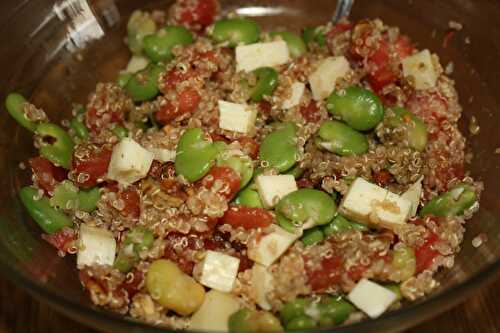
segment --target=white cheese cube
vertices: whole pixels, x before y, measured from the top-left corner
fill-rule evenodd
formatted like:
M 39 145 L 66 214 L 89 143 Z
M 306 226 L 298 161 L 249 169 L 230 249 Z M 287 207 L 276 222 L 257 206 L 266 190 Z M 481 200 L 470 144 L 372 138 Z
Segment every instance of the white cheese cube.
M 210 288 L 224 292 L 229 292 L 233 289 L 233 285 L 235 281 L 239 266 L 240 261 L 239 259 L 222 253 L 208 250 L 201 265 L 199 282 L 203 285 Z
M 274 42 L 259 43 L 237 46 L 235 52 L 237 67 L 237 71 L 242 71 L 249 72 L 261 67 L 273 67 L 287 63 L 290 59 L 290 54 L 286 42 L 282 41 L 272 41 Z
M 256 185 L 261 199 L 263 203 L 266 208 L 271 208 L 277 204 L 281 198 L 294 191 L 298 190 L 298 188 L 295 179 L 292 175 L 259 175 L 256 179 Z
M 149 63 L 149 59 L 145 57 L 136 55 L 133 55 L 130 60 L 124 72 L 127 73 L 135 73 L 147 67 Z
M 139 144 L 130 138 L 124 138 L 114 147 L 108 169 L 107 177 L 112 180 L 115 180 L 124 185 L 128 185 L 137 181 L 143 178 L 147 175 L 154 158 L 153 154 L 144 148 Z
M 238 104 L 219 100 L 218 104 L 219 106 L 219 127 L 223 129 L 236 132 L 245 134 L 251 131 L 254 127 L 255 122 L 257 114 L 256 108 L 249 106 L 245 104 Z
M 294 82 L 291 86 L 291 94 L 289 98 L 283 102 L 282 107 L 282 108 L 287 109 L 289 109 L 295 106 L 299 105 L 301 99 L 303 95 L 305 88 L 305 84 L 301 82 Z
M 406 58 L 402 61 L 403 71 L 403 75 L 406 77 L 412 77 L 414 81 L 415 87 L 418 90 L 424 90 L 429 89 L 435 87 L 438 77 L 438 72 L 434 66 L 431 53 L 427 49 Z
M 376 224 L 390 229 L 405 223 L 409 216 L 412 205 L 410 201 L 399 196 L 383 188 L 369 182 L 361 178 L 357 178 L 352 184 L 344 198 L 340 206 L 339 211 L 348 217 L 360 222 Z
M 200 308 L 192 316 L 190 321 L 189 330 L 198 331 L 228 332 L 228 320 L 231 315 L 240 309 L 241 305 L 239 299 L 229 294 L 220 292 L 216 290 L 212 290 L 205 294 L 204 300 Z
M 252 278 L 251 276 L 252 289 L 254 293 L 253 297 L 258 305 L 263 309 L 268 311 L 272 308 L 269 302 L 267 297 L 267 293 L 273 290 L 273 278 L 272 274 L 268 271 L 266 267 L 257 263 L 252 266 Z
M 174 161 L 176 156 L 176 152 L 177 151 L 173 150 L 158 148 L 151 148 L 147 150 L 152 153 L 154 157 L 154 160 L 159 160 L 157 161 L 165 162 Z
M 350 292 L 347 297 L 355 306 L 367 314 L 371 318 L 377 318 L 390 307 L 389 306 L 398 298 L 396 294 L 388 289 L 373 282 L 367 279 L 361 279 L 358 283 Z
M 315 70 L 308 78 L 314 99 L 318 101 L 327 98 L 334 90 L 338 79 L 346 76 L 350 70 L 350 66 L 348 61 L 343 55 L 338 57 L 329 57 L 320 61 Z
M 80 228 L 78 244 L 77 265 L 79 268 L 95 264 L 102 265 L 113 265 L 115 259 L 116 249 L 116 242 L 112 233 L 104 229 L 89 226 L 82 224 Z
M 401 197 L 411 202 L 412 206 L 410 216 L 416 216 L 419 205 L 422 192 L 422 185 L 423 175 L 419 180 L 410 186 L 407 191 L 402 194 Z
M 296 240 L 302 236 L 302 231 L 298 231 L 295 233 L 291 233 L 275 225 L 270 226 L 274 230 L 260 239 L 257 244 L 249 247 L 248 252 L 248 257 L 252 260 L 267 267 L 274 263 Z

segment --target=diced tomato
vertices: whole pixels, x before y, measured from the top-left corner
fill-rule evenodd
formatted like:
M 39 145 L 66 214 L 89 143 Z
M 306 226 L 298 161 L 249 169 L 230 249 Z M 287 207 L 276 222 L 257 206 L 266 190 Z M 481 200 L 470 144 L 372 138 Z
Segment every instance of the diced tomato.
M 246 154 L 253 159 L 256 159 L 258 155 L 259 151 L 259 145 L 253 138 L 247 137 L 242 137 L 236 140 L 240 143 L 242 147 L 242 151 Z
M 448 108 L 448 104 L 445 98 L 436 93 L 421 93 L 411 96 L 407 103 L 406 108 L 420 118 L 427 124 L 432 124 L 439 125 L 447 119 L 449 115 Z
M 400 61 L 411 55 L 415 49 L 411 42 L 411 40 L 406 36 L 402 35 L 397 38 L 394 44 L 394 48 L 396 53 L 399 57 Z
M 96 186 L 99 179 L 103 177 L 107 172 L 111 158 L 112 152 L 110 149 L 104 148 L 93 152 L 86 158 L 79 158 L 76 153 L 73 157 L 72 166 L 72 170 L 75 175 L 75 184 L 84 188 L 90 188 Z
M 176 86 L 183 82 L 195 77 L 199 75 L 196 70 L 190 67 L 186 70 L 181 70 L 178 68 L 174 68 L 165 74 L 160 77 L 161 82 L 160 87 L 163 93 L 167 93 L 169 89 L 170 90 L 176 89 Z
M 180 12 L 180 22 L 185 25 L 193 29 L 198 30 L 202 30 L 214 22 L 214 19 L 216 15 L 218 6 L 216 0 L 179 0 L 176 4 L 182 8 Z
M 398 77 L 395 71 L 394 65 L 391 60 L 390 55 L 389 44 L 385 40 L 381 40 L 379 48 L 367 59 L 367 67 L 369 71 L 368 79 L 372 87 L 376 91 L 380 91 L 384 87 L 389 84 L 394 83 Z
M 98 113 L 95 108 L 90 108 L 85 114 L 85 123 L 88 128 L 93 132 L 98 133 L 105 128 L 109 128 L 111 124 L 119 124 L 123 123 L 124 117 L 124 112 L 108 112 Z
M 267 101 L 264 100 L 258 103 L 258 109 L 261 114 L 268 117 L 271 115 L 272 105 Z
M 261 208 L 257 208 L 241 206 L 231 206 L 225 213 L 220 222 L 224 224 L 228 224 L 236 228 L 238 227 L 242 227 L 245 229 L 264 228 L 272 224 L 273 220 L 272 214 L 266 210 Z
M 313 123 L 317 122 L 321 119 L 321 115 L 315 101 L 311 101 L 307 106 L 303 107 L 300 108 L 300 113 L 305 120 L 309 122 L 313 122 Z
M 30 165 L 36 182 L 40 188 L 44 190 L 47 195 L 53 192 L 57 183 L 62 181 L 67 178 L 67 171 L 61 167 L 57 167 L 48 160 L 42 157 L 36 157 L 29 160 Z
M 194 112 L 198 106 L 201 100 L 201 97 L 197 91 L 193 88 L 187 87 L 179 93 L 178 99 L 179 101 L 179 111 L 181 114 L 190 113 Z
M 210 133 L 210 136 L 213 142 L 220 141 L 227 143 L 230 143 L 230 140 L 224 136 L 216 133 Z
M 440 239 L 437 235 L 429 231 L 429 235 L 428 236 L 423 244 L 415 248 L 416 266 L 416 272 L 417 274 L 423 271 L 431 266 L 435 257 L 439 256 L 439 252 L 433 249 L 432 250 L 432 245 L 436 243 Z
M 133 186 L 131 186 L 119 193 L 119 198 L 124 201 L 125 205 L 123 209 L 119 212 L 124 216 L 129 217 L 133 219 L 138 219 L 140 215 L 141 210 L 140 209 L 140 198 L 138 190 Z
M 302 178 L 297 181 L 297 186 L 300 188 L 314 188 L 314 182 L 307 178 Z
M 75 230 L 66 227 L 57 232 L 53 234 L 42 234 L 41 237 L 60 251 L 67 252 L 74 244 L 76 240 Z
M 340 34 L 351 29 L 352 29 L 353 25 L 352 23 L 340 22 L 333 26 L 331 30 L 327 33 L 327 38 L 332 38 Z
M 313 291 L 321 291 L 326 289 L 330 286 L 338 284 L 341 282 L 343 271 L 343 261 L 341 257 L 337 256 L 333 256 L 331 257 L 323 259 L 319 268 L 312 270 L 307 270 L 308 279 L 310 284 Z
M 241 181 L 240 177 L 237 172 L 233 169 L 229 167 L 221 166 L 214 166 L 209 172 L 203 179 L 202 184 L 205 188 L 210 189 L 217 184 L 218 188 L 218 193 L 222 195 L 229 200 L 233 198 L 239 190 Z
M 144 280 L 144 273 L 136 269 L 134 269 L 129 273 L 132 278 L 129 278 L 128 274 L 127 279 L 118 286 L 118 289 L 127 291 L 127 293 L 130 300 L 133 296 L 134 296 L 140 291 L 139 287 L 143 280 Z
M 392 180 L 393 178 L 391 174 L 386 170 L 381 170 L 377 172 L 374 172 L 373 175 L 373 179 L 376 184 L 382 187 L 384 187 L 389 184 Z

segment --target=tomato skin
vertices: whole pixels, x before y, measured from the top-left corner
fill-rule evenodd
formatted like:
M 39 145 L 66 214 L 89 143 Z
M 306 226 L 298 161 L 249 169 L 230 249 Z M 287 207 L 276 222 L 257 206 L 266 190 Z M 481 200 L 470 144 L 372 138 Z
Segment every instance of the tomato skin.
M 221 181 L 223 184 L 218 192 L 227 199 L 230 200 L 236 195 L 240 188 L 241 179 L 236 171 L 229 167 L 223 166 L 214 166 L 209 172 L 202 180 L 202 184 L 205 188 L 210 189 L 212 188 L 217 180 Z
M 389 184 L 392 180 L 393 178 L 391 174 L 386 170 L 381 170 L 377 172 L 374 172 L 373 176 L 374 182 L 378 185 L 382 187 L 384 187 Z
M 29 160 L 29 163 L 35 178 L 35 181 L 41 189 L 43 189 L 46 194 L 50 195 L 54 190 L 56 185 L 67 178 L 67 171 L 61 167 L 57 167 L 48 160 L 42 157 L 36 157 Z
M 241 206 L 231 206 L 220 220 L 220 222 L 224 224 L 228 224 L 236 228 L 238 227 L 242 227 L 245 229 L 263 228 L 267 227 L 272 224 L 273 220 L 272 214 L 266 210 L 261 208 L 256 208 Z
M 69 250 L 76 240 L 76 236 L 74 230 L 70 228 L 64 228 L 59 231 L 53 234 L 42 234 L 41 237 L 57 249 L 64 252 L 68 252 Z
M 133 186 L 131 186 L 119 193 L 120 199 L 124 201 L 125 205 L 121 213 L 123 216 L 128 217 L 135 219 L 139 219 L 141 210 L 140 207 L 140 196 L 138 190 Z
M 324 258 L 321 262 L 321 267 L 317 269 L 313 270 L 307 270 L 307 274 L 309 279 L 309 283 L 313 291 L 321 291 L 327 289 L 329 286 L 338 284 L 342 281 L 343 265 L 343 261 L 341 257 L 337 256 L 333 256 L 328 258 Z
M 181 0 L 177 2 L 177 5 L 181 7 L 179 21 L 183 24 L 195 30 L 200 31 L 204 29 L 208 26 L 213 23 L 217 12 L 218 6 L 216 0 Z
M 259 112 L 263 114 L 264 116 L 268 117 L 271 115 L 272 105 L 267 101 L 263 100 L 258 103 L 258 108 Z
M 179 111 L 181 114 L 190 113 L 194 112 L 198 106 L 201 100 L 201 96 L 199 94 L 196 89 L 188 87 L 187 87 L 179 93 L 178 99 L 179 101 Z
M 80 159 L 76 154 L 73 157 L 72 168 L 72 172 L 75 174 L 74 179 L 77 186 L 84 188 L 90 188 L 96 186 L 98 183 L 98 179 L 102 178 L 107 172 L 108 168 L 111 158 L 112 152 L 110 149 L 104 148 L 104 149 L 92 152 L 89 157 L 84 159 Z M 85 180 L 79 180 L 78 176 L 83 173 L 89 175 L 89 178 Z
M 420 273 L 431 266 L 435 257 L 439 256 L 439 252 L 431 248 L 433 244 L 439 241 L 439 237 L 435 233 L 430 232 L 423 244 L 415 248 L 416 268 L 416 274 Z
M 311 101 L 308 105 L 304 107 L 304 106 L 300 108 L 300 113 L 304 119 L 308 122 L 312 122 L 314 123 L 318 122 L 321 118 L 321 114 L 319 113 L 319 109 L 317 106 L 315 101 Z

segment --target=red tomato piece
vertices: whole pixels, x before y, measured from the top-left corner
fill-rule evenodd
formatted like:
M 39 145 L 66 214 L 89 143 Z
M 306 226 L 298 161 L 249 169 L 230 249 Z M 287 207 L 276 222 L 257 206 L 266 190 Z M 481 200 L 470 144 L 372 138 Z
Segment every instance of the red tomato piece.
M 111 158 L 112 152 L 110 149 L 105 148 L 103 149 L 94 151 L 86 158 L 79 158 L 76 154 L 73 156 L 72 167 L 72 171 L 75 175 L 75 184 L 84 188 L 90 188 L 96 186 L 99 179 L 103 177 L 107 172 Z
M 214 166 L 209 172 L 202 180 L 202 184 L 205 188 L 210 189 L 217 184 L 218 188 L 218 193 L 222 195 L 229 200 L 233 198 L 239 190 L 241 181 L 240 177 L 236 171 L 229 167 L 221 166 Z
M 220 222 L 224 224 L 228 224 L 236 228 L 239 227 L 243 227 L 244 229 L 263 228 L 268 226 L 272 224 L 273 220 L 273 215 L 265 209 L 241 206 L 231 206 L 225 213 Z
M 269 116 L 271 115 L 272 105 L 267 101 L 264 100 L 258 103 L 258 110 L 265 116 Z
M 338 284 L 341 282 L 343 271 L 344 271 L 342 258 L 338 256 L 333 256 L 329 258 L 324 258 L 321 263 L 320 267 L 314 270 L 307 270 L 307 274 L 309 279 L 309 283 L 313 291 L 321 291 L 326 289 L 330 286 Z
M 253 159 L 256 159 L 258 155 L 259 151 L 259 144 L 253 138 L 247 137 L 242 137 L 236 140 L 240 143 L 242 147 L 242 151 Z
M 373 174 L 373 178 L 376 184 L 382 187 L 384 187 L 389 184 L 392 180 L 393 177 L 392 176 L 387 170 L 381 170 L 377 172 L 374 172 Z
M 70 228 L 64 228 L 59 231 L 53 234 L 42 234 L 41 237 L 53 246 L 60 251 L 67 252 L 73 246 L 76 239 L 75 231 Z
M 413 54 L 413 52 L 415 49 L 411 42 L 411 40 L 406 36 L 402 35 L 397 38 L 394 44 L 394 48 L 396 53 L 399 57 L 399 60 L 402 60 L 409 56 Z
M 297 181 L 297 186 L 300 188 L 314 188 L 314 182 L 307 178 L 302 178 Z
M 140 207 L 140 196 L 138 190 L 133 186 L 132 186 L 119 193 L 119 198 L 124 201 L 125 205 L 123 209 L 120 211 L 123 216 L 129 217 L 135 219 L 139 219 L 141 210 Z
M 127 292 L 129 299 L 130 299 L 134 296 L 140 291 L 139 287 L 143 280 L 144 280 L 144 276 L 143 272 L 136 269 L 133 269 L 127 276 L 126 280 L 119 285 L 117 289 L 122 290 L 128 291 Z
M 216 0 L 181 0 L 176 3 L 182 8 L 180 12 L 180 22 L 196 30 L 202 30 L 214 22 L 218 6 Z
M 351 29 L 352 29 L 353 25 L 354 24 L 350 23 L 341 22 L 339 23 L 338 23 L 334 26 L 332 28 L 327 34 L 327 38 L 332 38 L 342 33 Z
M 101 132 L 101 130 L 105 128 L 109 128 L 111 124 L 122 124 L 124 119 L 124 112 L 108 112 L 98 113 L 95 108 L 90 108 L 85 114 L 85 124 L 92 132 L 97 133 Z
M 29 160 L 32 171 L 34 175 L 35 181 L 41 189 L 43 189 L 46 194 L 51 194 L 54 190 L 56 185 L 67 178 L 67 172 L 64 168 L 58 167 L 54 165 L 48 160 L 42 157 L 36 157 Z
M 321 119 L 321 115 L 315 101 L 311 101 L 307 106 L 303 107 L 300 108 L 300 113 L 305 120 L 309 122 L 317 122 Z
M 197 90 L 193 88 L 187 87 L 179 93 L 178 97 L 179 105 L 179 110 L 180 114 L 191 113 L 195 111 L 199 104 L 201 100 L 201 97 L 197 91 Z
M 436 257 L 439 255 L 439 252 L 433 249 L 432 250 L 432 245 L 436 243 L 440 239 L 437 235 L 431 232 L 430 231 L 428 236 L 423 244 L 415 248 L 416 266 L 416 272 L 417 274 L 423 271 L 431 266 L 434 259 Z

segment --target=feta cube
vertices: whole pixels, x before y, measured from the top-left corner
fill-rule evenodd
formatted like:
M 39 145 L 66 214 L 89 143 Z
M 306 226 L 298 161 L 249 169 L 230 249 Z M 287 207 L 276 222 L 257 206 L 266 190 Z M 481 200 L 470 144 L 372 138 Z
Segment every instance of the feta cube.
M 115 180 L 124 185 L 129 185 L 145 177 L 148 173 L 154 158 L 154 155 L 132 139 L 130 138 L 124 138 L 114 147 L 108 169 L 107 177 L 112 180 Z
M 361 178 L 357 178 L 352 184 L 344 198 L 340 206 L 339 211 L 348 217 L 357 221 L 365 223 L 371 223 L 391 229 L 405 223 L 409 216 L 412 205 L 410 201 L 399 196 L 383 188 L 369 182 Z
M 301 99 L 304 93 L 305 88 L 305 84 L 301 82 L 294 82 L 291 86 L 291 94 L 289 98 L 283 102 L 282 107 L 282 108 L 287 109 L 289 109 L 295 106 L 299 105 Z
M 357 283 L 357 284 L 351 291 L 347 297 L 355 306 L 367 314 L 371 318 L 377 318 L 390 307 L 389 306 L 398 298 L 396 294 L 388 289 L 364 278 Z
M 423 175 L 419 180 L 410 186 L 407 191 L 402 194 L 401 197 L 411 202 L 412 206 L 410 216 L 416 216 L 419 205 L 422 192 L 422 185 Z
M 438 77 L 438 73 L 434 65 L 431 53 L 427 49 L 406 58 L 402 61 L 403 71 L 403 75 L 408 78 L 411 77 L 413 78 L 415 87 L 418 90 L 424 90 L 429 89 L 435 87 Z
M 242 71 L 249 72 L 261 67 L 273 67 L 287 63 L 290 59 L 290 54 L 286 42 L 282 41 L 272 41 L 274 42 L 257 43 L 246 45 L 237 46 L 235 52 L 237 67 L 237 71 Z
M 300 229 L 295 233 L 291 233 L 276 225 L 271 225 L 272 232 L 262 237 L 257 244 L 249 247 L 248 252 L 248 257 L 252 260 L 266 267 L 267 267 L 274 263 L 296 240 L 302 236 L 302 232 Z
M 133 55 L 130 60 L 124 72 L 127 73 L 132 73 L 132 74 L 140 71 L 144 69 L 148 66 L 150 60 L 145 57 L 136 55 Z
M 239 259 L 222 253 L 208 250 L 206 253 L 205 257 L 200 265 L 200 275 L 199 282 L 203 285 L 210 288 L 224 292 L 229 292 L 233 289 L 233 285 L 235 281 L 239 266 L 240 261 Z
M 252 266 L 252 275 L 251 277 L 252 289 L 255 294 L 253 296 L 257 304 L 263 309 L 268 311 L 272 308 L 269 302 L 267 297 L 267 293 L 273 290 L 273 278 L 272 274 L 268 271 L 266 267 L 257 263 Z
M 297 191 L 298 189 L 295 179 L 292 175 L 259 175 L 256 179 L 256 184 L 261 200 L 262 198 L 263 205 L 267 208 L 271 208 L 277 204 L 281 198 L 292 192 Z
M 346 76 L 350 70 L 350 66 L 348 61 L 343 55 L 338 57 L 329 57 L 319 62 L 315 70 L 308 78 L 314 99 L 318 101 L 327 98 L 334 90 L 338 79 Z
M 95 264 L 102 265 L 113 265 L 115 259 L 116 249 L 116 240 L 111 232 L 101 228 L 93 227 L 81 224 L 79 234 L 77 260 L 77 265 L 79 268 Z
M 229 332 L 228 323 L 229 317 L 234 313 L 240 309 L 241 305 L 239 299 L 232 295 L 227 293 L 223 293 L 216 290 L 212 290 L 207 293 L 201 306 L 191 318 L 189 326 L 189 330 L 196 331 L 204 331 L 225 332 Z
M 254 127 L 255 122 L 257 114 L 256 108 L 249 106 L 245 104 L 238 104 L 219 100 L 218 104 L 219 106 L 219 127 L 223 129 L 236 132 L 245 134 L 251 131 Z
M 174 161 L 176 156 L 176 152 L 177 151 L 173 150 L 158 148 L 151 148 L 147 150 L 152 153 L 154 157 L 154 160 L 159 160 L 157 161 L 165 162 Z

